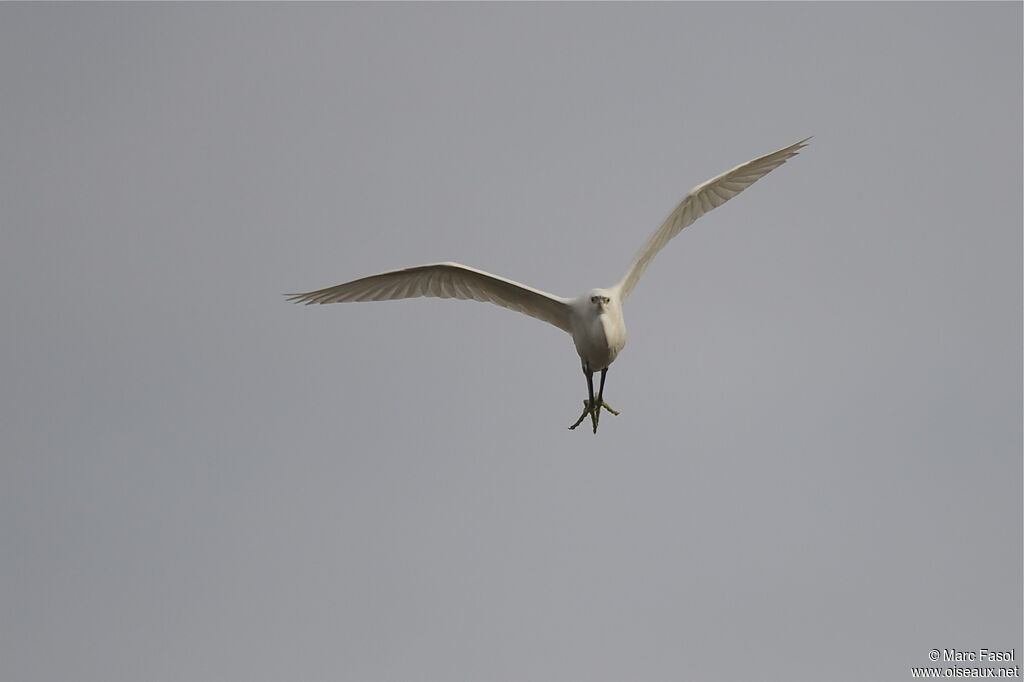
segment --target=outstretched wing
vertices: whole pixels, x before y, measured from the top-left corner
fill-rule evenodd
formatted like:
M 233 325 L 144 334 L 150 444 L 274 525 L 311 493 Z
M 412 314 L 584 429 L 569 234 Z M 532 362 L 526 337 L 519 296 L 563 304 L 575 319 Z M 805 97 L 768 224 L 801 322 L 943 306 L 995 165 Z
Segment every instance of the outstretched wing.
M 455 263 L 440 263 L 412 267 L 380 273 L 316 291 L 286 295 L 289 301 L 307 304 L 322 304 L 342 302 L 381 301 L 421 297 L 452 298 L 492 303 L 549 323 L 571 334 L 568 300 L 486 272 Z
M 810 138 L 806 138 L 795 144 L 740 165 L 692 189 L 652 235 L 640 251 L 619 285 L 621 299 L 625 300 L 636 285 L 640 277 L 658 252 L 683 229 L 711 210 L 723 204 L 798 153 Z

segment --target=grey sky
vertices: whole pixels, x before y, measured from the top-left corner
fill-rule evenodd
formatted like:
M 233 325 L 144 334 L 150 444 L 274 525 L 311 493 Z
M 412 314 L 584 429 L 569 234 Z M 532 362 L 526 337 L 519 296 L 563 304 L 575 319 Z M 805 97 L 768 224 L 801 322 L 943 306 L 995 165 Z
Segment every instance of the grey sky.
M 1022 4 L 346 4 L 0 4 L 0 275 L 3 453 L 0 459 L 0 679 L 101 681 L 903 680 L 937 648 L 1021 650 Z M 569 430 L 586 389 L 570 339 L 556 329 L 489 305 L 428 300 L 302 308 L 280 296 L 406 265 L 452 259 L 567 296 L 616 282 L 642 241 L 693 184 L 810 134 L 806 151 L 680 235 L 656 259 L 625 308 L 630 342 L 609 372 L 606 397 L 623 415 L 605 416 L 598 434 Z

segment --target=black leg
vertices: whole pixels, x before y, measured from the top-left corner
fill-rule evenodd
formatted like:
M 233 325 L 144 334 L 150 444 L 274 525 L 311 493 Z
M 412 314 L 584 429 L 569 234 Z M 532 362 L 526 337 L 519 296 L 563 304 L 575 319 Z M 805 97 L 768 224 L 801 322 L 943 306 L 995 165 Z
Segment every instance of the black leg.
M 588 383 L 590 413 L 593 429 L 593 433 L 596 434 L 597 427 L 598 427 L 600 404 L 594 400 L 593 379 L 593 373 L 587 365 L 584 370 L 586 374 Z
M 589 413 L 592 422 L 593 430 L 595 434 L 599 423 L 600 410 L 604 408 L 616 415 L 620 413 L 613 410 L 603 402 L 603 392 L 607 369 L 602 370 L 598 396 L 596 400 L 594 396 L 593 373 L 587 364 L 583 363 L 582 368 L 587 380 L 588 388 L 588 399 L 585 403 L 583 412 L 575 423 L 568 428 L 573 431 L 586 417 Z
M 587 380 L 588 385 L 589 401 L 592 406 L 594 402 L 593 372 L 589 370 L 588 366 L 584 364 L 583 370 Z
M 599 393 L 596 402 L 594 405 L 595 408 L 593 417 L 594 425 L 594 431 L 596 434 L 596 429 L 599 424 L 600 414 L 603 403 L 603 392 L 607 370 L 607 367 L 601 371 Z

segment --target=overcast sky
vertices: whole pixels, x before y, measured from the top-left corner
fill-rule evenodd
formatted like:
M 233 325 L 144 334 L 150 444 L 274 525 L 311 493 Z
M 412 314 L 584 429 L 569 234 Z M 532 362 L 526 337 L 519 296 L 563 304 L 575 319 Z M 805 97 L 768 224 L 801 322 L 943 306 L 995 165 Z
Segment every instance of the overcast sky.
M 0 679 L 27 682 L 497 681 L 906 680 L 934 648 L 1022 650 L 1022 191 L 1022 4 L 729 4 L 85 4 L 0 4 L 0 421 Z M 568 297 L 618 281 L 637 248 L 688 189 L 723 170 L 814 134 L 803 153 L 682 233 L 656 258 L 625 307 L 630 341 L 609 372 L 605 396 L 622 416 L 605 415 L 598 434 L 567 430 L 587 390 L 571 340 L 557 329 L 490 305 L 434 300 L 299 307 L 281 297 L 392 268 L 453 259 Z

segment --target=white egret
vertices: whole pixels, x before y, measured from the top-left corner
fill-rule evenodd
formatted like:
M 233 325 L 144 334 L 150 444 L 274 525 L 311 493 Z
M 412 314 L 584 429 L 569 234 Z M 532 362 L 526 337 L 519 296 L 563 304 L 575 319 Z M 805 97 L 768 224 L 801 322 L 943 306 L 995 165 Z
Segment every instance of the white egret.
M 580 418 L 569 428 L 574 430 L 589 414 L 595 435 L 602 407 L 618 415 L 602 398 L 608 368 L 625 345 L 626 333 L 622 309 L 623 304 L 654 257 L 672 238 L 707 212 L 723 204 L 798 153 L 810 137 L 792 145 L 740 165 L 692 189 L 648 239 L 620 281 L 610 288 L 597 288 L 575 298 L 564 298 L 467 266 L 451 262 L 417 266 L 380 273 L 316 291 L 286 295 L 290 301 L 307 304 L 390 300 L 423 297 L 452 298 L 492 303 L 552 324 L 572 336 L 589 388 Z M 600 384 L 595 400 L 593 374 L 600 371 Z

